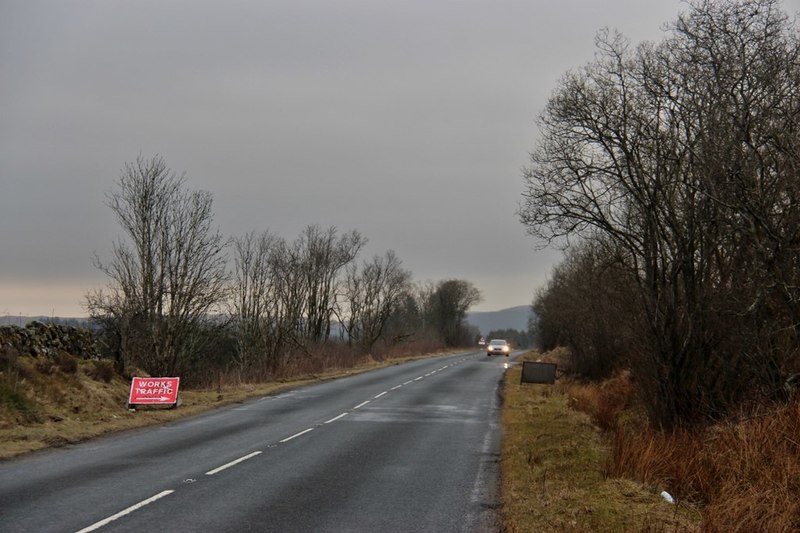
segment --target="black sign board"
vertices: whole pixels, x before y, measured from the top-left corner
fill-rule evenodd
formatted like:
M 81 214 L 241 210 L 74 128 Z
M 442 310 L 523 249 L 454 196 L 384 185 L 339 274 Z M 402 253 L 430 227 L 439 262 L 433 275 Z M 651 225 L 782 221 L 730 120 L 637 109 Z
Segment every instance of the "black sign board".
M 530 383 L 551 384 L 555 383 L 557 365 L 553 363 L 549 363 L 524 361 L 522 370 L 521 383 Z

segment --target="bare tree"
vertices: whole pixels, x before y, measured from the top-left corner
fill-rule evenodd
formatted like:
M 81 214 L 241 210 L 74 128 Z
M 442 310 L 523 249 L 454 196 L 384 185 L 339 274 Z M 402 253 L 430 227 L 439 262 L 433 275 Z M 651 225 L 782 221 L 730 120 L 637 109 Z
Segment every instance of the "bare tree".
M 330 335 L 331 322 L 340 281 L 340 274 L 346 266 L 354 261 L 362 247 L 366 244 L 366 239 L 354 230 L 339 236 L 336 227 L 330 227 L 325 230 L 314 224 L 305 228 L 299 240 L 299 249 L 302 254 L 302 266 L 305 277 L 307 296 L 305 319 L 305 338 L 313 342 L 325 342 Z
M 425 324 L 424 301 L 420 294 L 418 284 L 410 283 L 408 288 L 399 295 L 395 307 L 384 328 L 384 336 L 391 345 L 406 341 L 423 340 L 427 335 Z
M 482 296 L 479 290 L 471 283 L 465 280 L 451 279 L 438 282 L 434 291 L 430 294 L 430 298 L 426 306 L 429 318 L 429 322 L 448 346 L 455 346 L 472 343 L 471 334 L 466 325 L 466 316 L 468 309 L 482 300 Z
M 798 101 L 800 65 L 796 33 L 774 0 L 724 2 L 698 1 L 673 25 L 670 37 L 658 45 L 644 44 L 633 50 L 621 36 L 606 32 L 599 35 L 597 60 L 565 76 L 541 117 L 543 136 L 525 173 L 527 189 L 520 215 L 532 234 L 552 240 L 598 233 L 608 239 L 639 289 L 641 350 L 640 383 L 659 393 L 649 395 L 653 423 L 667 427 L 720 416 L 746 398 L 776 391 L 793 362 L 756 338 L 765 334 L 782 338 L 780 351 L 792 354 L 800 322 L 797 260 L 798 222 Z M 752 341 L 743 349 L 730 343 L 732 336 Z M 729 322 L 747 328 L 746 336 Z
M 249 370 L 258 362 L 267 367 L 270 352 L 270 341 L 275 342 L 274 327 L 279 322 L 274 265 L 273 255 L 283 241 L 268 232 L 257 234 L 250 232 L 243 237 L 234 239 L 234 282 L 231 311 L 236 323 L 239 365 L 242 370 Z
M 96 257 L 95 265 L 110 278 L 107 290 L 90 293 L 87 297 L 87 307 L 92 317 L 107 318 L 110 314 L 119 323 L 120 347 L 125 359 L 141 365 L 152 373 L 173 374 L 185 369 L 199 343 L 203 342 L 202 329 L 207 326 L 209 317 L 226 297 L 225 240 L 212 226 L 213 219 L 211 194 L 204 191 L 186 191 L 184 178 L 171 171 L 159 155 L 147 160 L 140 156 L 132 163 L 126 163 L 118 182 L 118 189 L 108 194 L 109 205 L 116 216 L 126 238 L 115 241 L 112 258 L 107 264 Z
M 592 240 L 587 240 L 567 250 L 565 258 L 553 271 L 547 284 L 538 291 L 533 306 L 535 318 L 533 322 L 536 339 L 542 349 L 549 350 L 559 346 L 569 347 L 570 357 L 568 367 L 576 374 L 588 379 L 599 379 L 607 377 L 626 363 L 625 355 L 633 353 L 634 317 L 639 310 L 635 289 L 627 269 L 621 267 L 620 261 L 604 243 L 602 237 Z
M 390 319 L 400 304 L 402 296 L 407 292 L 410 286 L 411 274 L 402 268 L 402 262 L 391 249 L 382 257 L 376 256 L 369 262 L 364 262 L 359 270 L 355 264 L 351 264 L 347 271 L 344 296 L 348 304 L 348 317 L 340 320 L 347 325 L 347 331 L 350 343 L 356 343 L 366 352 L 371 351 L 376 342 L 381 338 Z M 339 310 L 338 316 L 342 317 L 345 313 Z
M 331 335 L 332 318 L 339 303 L 344 270 L 355 258 L 366 240 L 355 230 L 339 236 L 335 227 L 324 229 L 314 225 L 305 228 L 299 237 L 290 243 L 267 235 L 256 237 L 251 234 L 237 241 L 236 288 L 236 302 L 233 309 L 235 318 L 240 323 L 240 356 L 243 366 L 260 360 L 262 370 L 274 372 L 285 366 L 296 353 L 310 354 L 313 346 L 326 343 Z

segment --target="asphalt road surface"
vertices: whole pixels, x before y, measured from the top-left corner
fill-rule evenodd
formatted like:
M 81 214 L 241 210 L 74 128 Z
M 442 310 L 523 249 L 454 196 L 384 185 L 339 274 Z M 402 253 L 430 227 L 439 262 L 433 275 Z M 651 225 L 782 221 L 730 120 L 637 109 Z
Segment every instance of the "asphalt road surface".
M 0 530 L 6 532 L 148 531 L 169 532 L 196 531 L 331 532 L 497 532 L 496 518 L 500 436 L 499 413 L 499 387 L 507 357 L 487 357 L 482 351 L 421 360 L 297 389 L 161 426 L 146 428 L 0 463 Z

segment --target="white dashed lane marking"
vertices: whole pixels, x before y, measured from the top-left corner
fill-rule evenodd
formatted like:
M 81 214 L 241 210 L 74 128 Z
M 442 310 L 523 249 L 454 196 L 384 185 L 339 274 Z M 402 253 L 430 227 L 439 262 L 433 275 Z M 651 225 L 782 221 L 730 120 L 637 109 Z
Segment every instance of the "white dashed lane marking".
M 261 451 L 256 451 L 247 455 L 214 469 L 209 471 L 204 474 L 207 475 L 213 475 L 219 472 L 236 465 L 246 460 L 256 456 L 262 453 Z
M 291 436 L 279 441 L 279 443 L 285 443 L 303 435 L 310 432 L 314 430 L 314 428 L 312 427 L 299 432 Z
M 331 419 L 327 420 L 324 424 L 328 424 L 336 421 L 346 416 L 349 413 L 345 412 Z
M 89 533 L 107 525 L 112 522 L 137 510 L 166 496 L 173 493 L 175 490 L 166 490 L 121 511 L 107 518 L 78 531 L 78 533 Z
M 88 533 L 101 528 L 120 518 L 175 492 L 174 490 L 165 490 L 145 500 L 144 500 L 92 525 L 82 529 L 78 533 Z M 372 398 L 357 405 L 350 410 L 353 411 L 362 408 L 374 400 L 381 398 L 389 392 L 394 391 L 430 376 L 464 361 L 460 360 L 393 387 L 387 391 L 382 392 Z M 264 452 L 258 450 L 207 472 L 204 475 L 211 476 L 259 455 Z M 316 429 L 311 427 L 280 440 L 278 444 L 284 444 Z M 323 423 L 328 424 L 339 420 L 348 415 L 350 411 L 339 414 Z M 271 401 L 276 397 L 262 397 L 258 401 Z M 274 447 L 277 445 L 273 444 L 267 447 Z

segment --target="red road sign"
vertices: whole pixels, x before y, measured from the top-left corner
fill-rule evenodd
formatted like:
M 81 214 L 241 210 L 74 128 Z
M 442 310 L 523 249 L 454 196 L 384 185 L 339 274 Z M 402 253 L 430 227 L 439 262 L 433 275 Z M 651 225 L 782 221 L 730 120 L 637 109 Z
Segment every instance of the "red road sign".
M 130 392 L 128 404 L 133 405 L 164 405 L 177 404 L 177 400 L 180 377 L 156 378 L 133 377 Z

